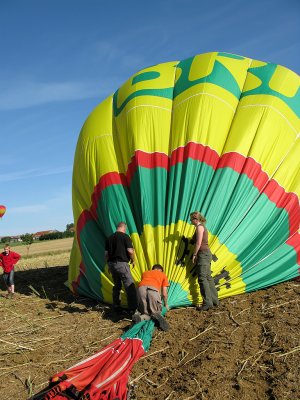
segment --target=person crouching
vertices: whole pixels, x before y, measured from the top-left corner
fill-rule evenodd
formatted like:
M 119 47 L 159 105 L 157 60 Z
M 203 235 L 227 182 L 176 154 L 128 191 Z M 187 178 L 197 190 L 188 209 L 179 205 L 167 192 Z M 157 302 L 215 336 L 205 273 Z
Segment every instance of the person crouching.
M 146 271 L 142 274 L 142 278 L 139 284 L 137 293 L 138 297 L 138 309 L 132 318 L 133 324 L 141 321 L 153 319 L 158 327 L 165 331 L 169 330 L 169 325 L 161 313 L 162 311 L 162 297 L 166 308 L 169 309 L 168 302 L 168 295 L 167 288 L 169 285 L 168 279 L 163 271 L 163 267 L 159 264 L 155 264 L 150 271 Z

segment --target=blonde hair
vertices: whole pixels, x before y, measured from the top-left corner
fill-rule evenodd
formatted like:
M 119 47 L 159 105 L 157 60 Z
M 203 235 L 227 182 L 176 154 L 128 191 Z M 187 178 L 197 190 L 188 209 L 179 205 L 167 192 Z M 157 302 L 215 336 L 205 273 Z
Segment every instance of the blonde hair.
M 206 218 L 199 212 L 197 211 L 195 211 L 191 213 L 190 216 L 191 219 L 197 219 L 201 224 L 205 224 L 206 222 Z

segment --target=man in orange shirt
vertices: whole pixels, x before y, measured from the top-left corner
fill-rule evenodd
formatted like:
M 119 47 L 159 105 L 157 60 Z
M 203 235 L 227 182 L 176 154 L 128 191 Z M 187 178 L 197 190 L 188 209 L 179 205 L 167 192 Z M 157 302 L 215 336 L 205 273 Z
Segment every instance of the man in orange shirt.
M 161 294 L 164 301 L 165 306 L 168 310 L 168 297 L 167 288 L 169 285 L 168 279 L 163 271 L 163 267 L 159 264 L 155 264 L 150 271 L 146 271 L 142 274 L 142 278 L 138 288 L 138 310 L 132 317 L 133 322 L 136 323 L 141 321 L 153 319 L 160 328 L 165 331 L 169 330 L 169 325 L 161 314 L 162 308 L 162 303 Z

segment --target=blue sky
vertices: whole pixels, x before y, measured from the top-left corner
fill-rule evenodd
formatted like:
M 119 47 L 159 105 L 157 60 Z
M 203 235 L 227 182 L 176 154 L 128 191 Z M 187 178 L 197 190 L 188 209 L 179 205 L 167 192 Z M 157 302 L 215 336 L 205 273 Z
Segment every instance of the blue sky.
M 0 66 L 0 130 L 1 140 L 0 163 L 0 204 L 7 206 L 7 212 L 0 222 L 0 236 L 13 235 L 51 229 L 65 230 L 66 224 L 73 222 L 71 198 L 72 167 L 76 143 L 82 125 L 93 108 L 117 89 L 122 83 L 139 70 L 157 63 L 182 59 L 198 54 L 213 51 L 229 52 L 264 61 L 281 64 L 300 74 L 300 0 L 213 0 L 209 1 L 195 0 L 108 1 L 96 0 L 0 0 L 1 61 Z

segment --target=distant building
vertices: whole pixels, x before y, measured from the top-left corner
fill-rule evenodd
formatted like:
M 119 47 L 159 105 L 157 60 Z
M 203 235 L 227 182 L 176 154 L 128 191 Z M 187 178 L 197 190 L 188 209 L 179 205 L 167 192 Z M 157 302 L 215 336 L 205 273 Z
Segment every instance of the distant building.
M 10 238 L 9 242 L 11 243 L 22 242 L 22 241 L 20 237 L 20 235 L 15 235 L 17 236 L 7 236 Z
M 37 232 L 33 234 L 33 239 L 35 240 L 39 240 L 40 237 L 45 235 L 58 232 L 58 230 L 46 230 L 48 231 L 43 231 Z

